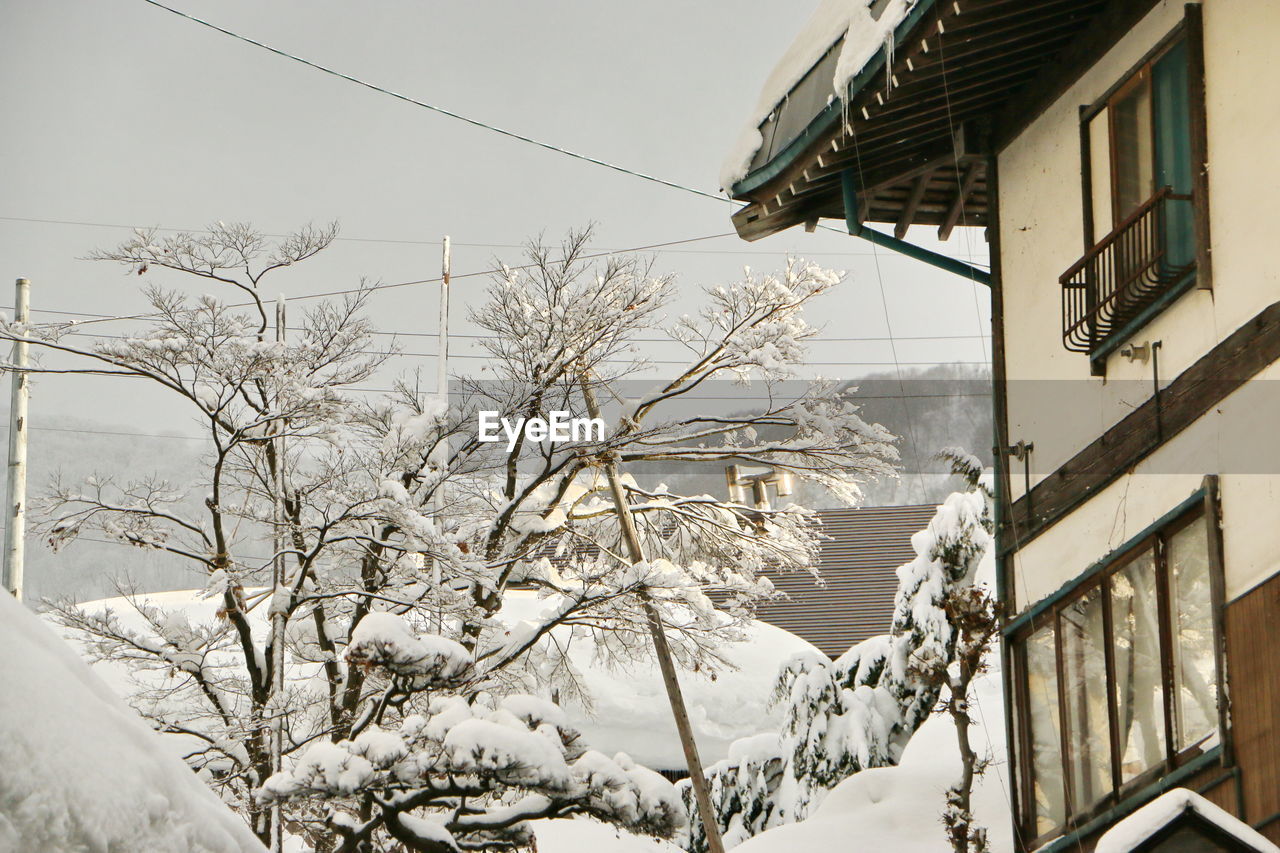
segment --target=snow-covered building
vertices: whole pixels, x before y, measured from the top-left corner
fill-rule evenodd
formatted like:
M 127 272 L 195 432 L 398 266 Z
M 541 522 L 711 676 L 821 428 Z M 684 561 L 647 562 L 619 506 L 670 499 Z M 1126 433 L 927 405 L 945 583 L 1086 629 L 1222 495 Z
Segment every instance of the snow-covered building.
M 1187 788 L 1273 842 L 1280 838 L 1280 467 L 1271 434 L 1280 411 L 1280 274 L 1270 257 L 1280 179 L 1262 166 L 1280 146 L 1280 69 L 1271 56 L 1280 21 L 1275 0 L 826 0 L 773 74 L 721 177 L 727 192 L 745 203 L 732 220 L 747 240 L 832 218 L 855 234 L 991 285 L 996 446 L 1008 450 L 998 459 L 998 582 L 1007 613 L 1003 631 L 1015 846 L 1021 850 L 1092 850 L 1107 831 L 1169 789 Z M 905 241 L 911 225 L 935 226 L 944 241 L 957 225 L 985 227 L 991 258 L 990 275 Z M 1137 850 L 1189 850 L 1153 836 Z M 869 223 L 892 224 L 892 236 Z

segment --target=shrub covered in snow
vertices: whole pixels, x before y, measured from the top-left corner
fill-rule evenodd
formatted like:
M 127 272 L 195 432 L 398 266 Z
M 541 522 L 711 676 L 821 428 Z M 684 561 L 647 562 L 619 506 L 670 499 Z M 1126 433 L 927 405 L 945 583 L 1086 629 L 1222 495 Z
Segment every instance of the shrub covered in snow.
M 399 709 L 379 708 L 374 716 L 361 719 L 345 740 L 313 742 L 289 768 L 268 778 L 258 795 L 263 802 L 318 801 L 345 808 L 329 812 L 328 823 L 342 838 L 345 850 L 381 837 L 393 838 L 413 850 L 507 848 L 528 844 L 532 838 L 531 820 L 583 814 L 647 835 L 670 838 L 684 826 L 684 810 L 674 787 L 660 775 L 636 764 L 622 752 L 611 758 L 583 746 L 578 732 L 567 726 L 564 712 L 549 701 L 527 694 L 510 694 L 500 698 L 484 692 L 467 696 L 440 691 L 471 663 L 455 642 L 431 635 L 415 636 L 400 617 L 382 613 L 367 615 L 354 631 L 347 658 L 378 668 L 390 679 L 410 679 L 425 694 Z
M 979 470 L 970 470 L 961 457 L 956 463 L 972 489 L 950 495 L 938 509 L 926 529 L 911 537 L 917 557 L 897 570 L 899 584 L 891 633 L 865 640 L 831 663 L 816 656 L 798 656 L 781 670 L 775 697 L 785 707 L 782 731 L 739 742 L 729 759 L 712 767 L 709 774 L 721 831 L 727 845 L 736 844 L 768 828 L 803 819 L 832 786 L 863 769 L 897 764 L 908 741 L 937 705 L 943 686 L 932 673 L 948 670 L 956 655 L 957 630 L 949 617 L 949 602 L 973 584 L 978 568 L 992 541 L 986 490 L 978 482 Z M 687 784 L 682 790 L 691 815 L 690 851 L 701 853 L 707 848 Z

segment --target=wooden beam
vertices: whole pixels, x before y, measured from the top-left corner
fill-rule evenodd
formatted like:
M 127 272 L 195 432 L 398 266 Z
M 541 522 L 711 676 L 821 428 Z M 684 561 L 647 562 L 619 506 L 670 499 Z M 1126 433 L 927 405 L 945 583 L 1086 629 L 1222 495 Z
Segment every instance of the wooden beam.
M 1049 63 L 1023 91 L 1004 105 L 996 122 L 995 150 L 999 152 L 1073 85 L 1089 67 L 1112 47 L 1156 5 L 1157 0 L 1113 0 L 1108 7 L 1093 17 L 1087 29 L 1068 46 L 1055 61 Z
M 1007 522 L 1001 531 L 999 550 L 1003 556 L 1021 548 L 1187 428 L 1263 369 L 1280 359 L 1280 302 L 1274 303 L 1231 334 L 1171 382 L 1157 397 L 1150 398 L 1012 504 Z
M 929 171 L 916 178 L 914 185 L 903 207 L 897 223 L 894 229 L 894 235 L 899 239 L 903 239 L 907 232 L 933 173 Z
M 983 167 L 982 163 L 974 162 L 967 170 L 960 184 L 959 188 L 942 224 L 938 230 L 938 239 L 946 242 L 964 210 L 964 205 L 975 184 Z

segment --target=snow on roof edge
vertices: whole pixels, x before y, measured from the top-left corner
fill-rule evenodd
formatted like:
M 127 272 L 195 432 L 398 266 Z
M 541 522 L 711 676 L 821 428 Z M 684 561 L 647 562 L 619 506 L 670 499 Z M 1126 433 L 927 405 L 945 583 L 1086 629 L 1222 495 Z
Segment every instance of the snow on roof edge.
M 1266 853 L 1280 853 L 1280 849 L 1250 826 L 1198 794 L 1184 788 L 1176 788 L 1165 793 L 1118 822 L 1099 839 L 1094 853 L 1127 853 L 1187 811 L 1192 811 L 1240 841 Z
M 844 38 L 831 86 L 835 97 L 842 98 L 849 83 L 891 39 L 897 27 L 921 0 L 888 0 L 878 19 L 872 16 L 871 7 L 877 0 L 821 0 L 819 6 L 767 78 L 750 120 L 738 137 L 723 165 L 720 176 L 720 186 L 725 193 L 749 173 L 751 160 L 764 142 L 758 128 L 784 100 L 791 91 L 838 40 Z

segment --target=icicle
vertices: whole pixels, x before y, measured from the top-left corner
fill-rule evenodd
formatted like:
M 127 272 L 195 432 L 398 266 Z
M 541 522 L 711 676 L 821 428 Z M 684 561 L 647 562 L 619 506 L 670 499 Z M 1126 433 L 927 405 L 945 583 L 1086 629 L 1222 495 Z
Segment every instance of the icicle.
M 892 90 L 894 55 L 895 46 L 894 41 L 894 33 L 891 27 L 885 36 L 884 44 L 885 56 L 885 95 L 888 96 Z

